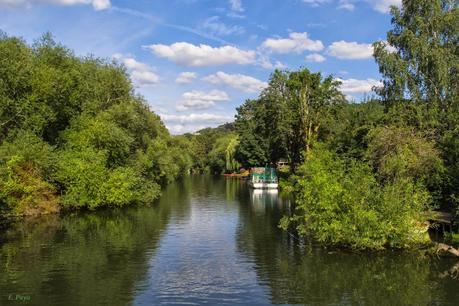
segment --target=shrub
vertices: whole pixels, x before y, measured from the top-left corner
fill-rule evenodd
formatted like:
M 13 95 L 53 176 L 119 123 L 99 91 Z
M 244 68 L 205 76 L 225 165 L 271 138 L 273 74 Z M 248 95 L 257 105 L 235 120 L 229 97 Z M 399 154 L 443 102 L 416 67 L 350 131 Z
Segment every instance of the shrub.
M 123 206 L 130 203 L 150 203 L 159 196 L 160 192 L 159 184 L 154 183 L 150 183 L 137 174 L 132 168 L 124 167 L 120 167 L 110 171 L 107 180 L 102 184 L 101 188 L 104 200 L 104 204 L 114 206 Z
M 159 196 L 160 192 L 160 188 L 156 183 L 147 181 L 135 169 L 128 167 L 121 167 L 110 169 L 106 167 L 106 154 L 102 151 L 96 151 L 90 148 L 86 148 L 79 151 L 65 151 L 60 154 L 59 167 L 56 177 L 57 181 L 62 185 L 63 192 L 62 203 L 69 208 L 86 208 L 93 209 L 104 206 L 122 206 L 134 203 L 149 203 Z
M 106 161 L 106 156 L 103 151 L 96 151 L 90 148 L 86 148 L 78 151 L 70 150 L 64 151 L 59 154 L 58 170 L 56 174 L 56 179 L 61 186 L 63 191 L 62 204 L 68 207 L 85 207 L 91 209 L 103 205 L 103 192 L 102 187 L 108 176 L 108 172 L 105 167 Z
M 335 154 L 320 147 L 307 154 L 307 160 L 299 170 L 299 179 L 296 185 L 297 203 L 296 211 L 292 217 L 285 217 L 281 222 L 281 227 L 286 228 L 291 224 L 295 224 L 300 234 L 309 235 L 321 242 L 333 245 L 345 246 L 358 249 L 381 249 L 387 247 L 401 248 L 413 246 L 425 242 L 427 238 L 426 233 L 427 228 L 423 224 L 423 212 L 428 206 L 430 199 L 428 194 L 423 187 L 414 183 L 410 179 L 404 178 L 382 186 L 377 180 L 370 167 L 365 163 L 351 159 L 341 159 Z
M 56 212 L 59 210 L 56 189 L 48 182 L 54 170 L 55 154 L 54 156 L 53 148 L 44 142 L 31 132 L 21 131 L 15 136 L 13 141 L 5 141 L 0 147 L 0 213 L 7 215 L 36 215 Z
M 392 181 L 401 178 L 411 178 L 424 183 L 429 186 L 436 186 L 441 181 L 444 170 L 443 162 L 438 151 L 433 143 L 421 135 L 408 128 L 392 127 L 379 127 L 372 130 L 368 137 L 369 142 L 366 156 L 376 169 L 383 179 Z

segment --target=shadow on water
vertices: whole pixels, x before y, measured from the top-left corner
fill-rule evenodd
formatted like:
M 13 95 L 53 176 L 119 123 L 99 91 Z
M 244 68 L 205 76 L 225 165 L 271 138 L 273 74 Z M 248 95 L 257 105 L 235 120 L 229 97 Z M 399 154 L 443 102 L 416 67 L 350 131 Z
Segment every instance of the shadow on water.
M 240 193 L 241 206 L 237 239 L 239 251 L 253 260 L 260 284 L 268 286 L 270 294 L 270 302 L 274 304 L 339 305 L 458 305 L 459 297 L 459 280 L 453 278 L 445 272 L 454 264 L 455 260 L 429 258 L 416 253 L 389 252 L 379 253 L 355 253 L 325 249 L 280 230 L 277 226 L 281 217 L 291 209 L 290 201 L 270 192 L 251 191 Z
M 243 181 L 205 176 L 193 176 L 172 184 L 163 191 L 163 196 L 151 207 L 138 207 L 59 216 L 47 216 L 18 223 L 0 233 L 0 305 L 148 305 L 164 303 L 211 304 L 295 304 L 318 305 L 456 305 L 459 298 L 459 282 L 446 273 L 456 262 L 448 260 L 422 257 L 415 253 L 358 254 L 347 252 L 326 250 L 307 241 L 302 241 L 280 230 L 277 226 L 282 215 L 290 210 L 290 202 L 277 194 L 249 190 Z
M 186 197 L 189 186 L 187 181 L 175 184 L 182 192 L 167 188 L 163 193 L 163 197 L 151 207 L 135 207 L 74 214 L 63 216 L 52 215 L 18 222 L 0 234 L 0 305 L 16 305 L 20 304 L 41 305 L 125 305 L 131 303 L 135 293 L 135 285 L 146 273 L 148 260 L 153 256 L 173 210 L 175 214 L 187 215 Z

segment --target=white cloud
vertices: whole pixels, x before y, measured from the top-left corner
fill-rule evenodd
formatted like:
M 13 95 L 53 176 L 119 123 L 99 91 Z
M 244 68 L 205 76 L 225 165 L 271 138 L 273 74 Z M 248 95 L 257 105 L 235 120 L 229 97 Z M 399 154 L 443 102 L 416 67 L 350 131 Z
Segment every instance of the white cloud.
M 394 5 L 400 7 L 402 4 L 402 0 L 339 0 L 337 9 L 343 9 L 351 11 L 355 9 L 357 2 L 366 2 L 370 4 L 374 9 L 382 13 L 388 13 L 390 10 L 390 6 Z M 313 7 L 318 7 L 322 5 L 330 3 L 335 0 L 301 0 L 305 3 Z
M 289 34 L 289 38 L 269 38 L 265 40 L 262 44 L 262 48 L 275 53 L 281 53 L 283 54 L 293 52 L 300 53 L 304 51 L 321 51 L 324 47 L 320 40 L 312 40 L 308 38 L 308 33 L 305 32 L 301 33 L 293 32 Z
M 383 85 L 380 81 L 370 78 L 362 80 L 356 79 L 342 79 L 338 78 L 337 80 L 341 81 L 342 83 L 340 87 L 340 89 L 343 93 L 347 94 L 364 93 L 371 92 L 374 86 L 375 87 L 379 87 Z
M 338 9 L 345 9 L 343 10 L 353 11 L 355 8 L 355 4 L 354 6 L 353 0 L 340 0 L 338 5 Z
M 390 6 L 396 6 L 400 7 L 402 4 L 402 0 L 365 0 L 368 2 L 372 5 L 374 9 L 380 12 L 384 13 L 388 13 L 390 9 Z
M 131 75 L 132 81 L 136 84 L 140 86 L 150 86 L 158 83 L 159 79 L 158 75 L 151 71 L 139 71 L 135 70 L 137 71 L 132 71 Z
M 196 90 L 191 90 L 193 91 L 186 92 L 182 94 L 182 99 L 179 103 L 176 108 L 179 111 L 183 111 L 191 109 L 207 109 L 212 107 L 218 102 L 228 101 L 229 97 L 227 93 L 223 91 L 217 90 L 212 90 L 209 92 L 200 91 Z
M 373 54 L 373 48 L 371 44 L 362 44 L 355 42 L 337 41 L 339 42 L 333 42 L 328 48 L 328 54 L 341 59 L 367 59 L 372 58 Z
M 246 16 L 242 14 L 237 13 L 233 11 L 232 11 L 228 13 L 227 14 L 226 16 L 230 18 L 240 19 L 244 19 Z
M 110 8 L 111 6 L 110 0 L 93 0 L 92 3 L 93 6 L 95 10 L 102 10 Z
M 387 52 L 392 53 L 396 53 L 398 51 L 397 48 L 393 47 L 395 46 L 390 45 L 388 41 L 381 41 L 385 44 L 385 48 Z
M 203 66 L 208 66 L 230 64 L 250 64 L 255 61 L 256 53 L 253 51 L 245 51 L 232 46 L 212 47 L 204 44 L 196 45 L 184 42 L 178 42 L 171 45 L 157 44 L 146 46 L 146 48 L 150 49 L 156 56 L 169 59 L 175 63 L 182 65 L 198 67 Z
M 131 79 L 133 83 L 139 86 L 149 86 L 157 84 L 159 81 L 159 76 L 153 72 L 152 68 L 147 64 L 140 62 L 135 59 L 131 57 L 126 57 L 121 54 L 114 54 L 112 57 L 116 60 L 125 65 L 125 66 L 130 73 Z
M 332 1 L 330 0 L 303 0 L 303 2 L 310 5 L 314 7 L 317 7 L 324 4 L 329 3 Z
M 287 68 L 287 66 L 281 62 L 276 60 L 273 64 L 268 56 L 261 54 L 259 54 L 259 57 L 257 63 L 260 66 L 265 69 L 283 69 Z
M 216 123 L 233 119 L 233 116 L 225 116 L 207 113 L 201 113 L 199 114 L 193 113 L 186 115 L 177 115 L 161 114 L 160 116 L 165 122 L 176 123 L 182 123 L 180 124 L 189 123 L 201 123 L 205 122 L 210 123 Z
M 191 83 L 193 80 L 197 78 L 197 74 L 194 72 L 183 72 L 179 74 L 175 81 L 178 83 L 182 83 L 183 84 L 187 83 Z
M 269 84 L 260 80 L 247 75 L 239 74 L 228 74 L 224 72 L 220 71 L 215 74 L 210 75 L 202 79 L 213 84 L 222 84 L 227 85 L 233 88 L 249 93 L 255 93 L 260 91 L 265 88 Z
M 323 62 L 327 59 L 322 55 L 317 53 L 312 53 L 314 54 L 310 54 L 305 57 L 305 60 L 311 62 Z
M 234 120 L 234 116 L 226 116 L 208 113 L 193 113 L 188 115 L 178 115 L 160 114 L 161 119 L 165 122 L 166 126 L 172 134 L 179 134 L 189 132 L 194 132 L 203 128 L 211 126 L 216 126 L 223 123 L 230 122 Z
M 240 0 L 229 0 L 230 5 L 231 9 L 231 10 L 239 12 L 243 12 L 244 10 L 244 8 L 242 6 L 242 1 Z
M 228 26 L 221 22 L 219 17 L 217 16 L 212 16 L 204 21 L 199 27 L 203 30 L 209 31 L 212 35 L 218 36 L 237 35 L 243 34 L 246 31 L 243 27 L 238 25 Z
M 104 10 L 110 8 L 111 4 L 110 0 L 0 0 L 0 6 L 21 7 L 30 7 L 36 4 L 49 4 L 66 6 L 79 5 L 92 5 L 95 10 Z

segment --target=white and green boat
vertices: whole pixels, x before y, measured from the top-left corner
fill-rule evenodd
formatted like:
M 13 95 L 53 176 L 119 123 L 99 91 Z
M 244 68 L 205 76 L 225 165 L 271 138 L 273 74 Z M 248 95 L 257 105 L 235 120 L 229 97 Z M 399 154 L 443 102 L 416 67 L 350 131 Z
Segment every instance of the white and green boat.
M 256 189 L 278 189 L 278 179 L 277 174 L 275 169 L 270 167 L 255 167 L 250 170 L 249 185 L 250 187 Z

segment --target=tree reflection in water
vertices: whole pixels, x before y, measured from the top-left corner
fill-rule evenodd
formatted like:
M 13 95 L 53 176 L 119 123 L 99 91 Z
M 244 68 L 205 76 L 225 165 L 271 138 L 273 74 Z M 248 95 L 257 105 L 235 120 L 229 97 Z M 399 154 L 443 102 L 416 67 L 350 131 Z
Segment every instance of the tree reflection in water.
M 455 305 L 459 298 L 459 282 L 449 277 L 441 277 L 442 272 L 448 269 L 454 262 L 425 257 L 416 252 L 409 253 L 389 252 L 368 254 L 325 249 L 305 239 L 300 239 L 279 229 L 277 225 L 282 215 L 291 209 L 290 201 L 280 197 L 275 193 L 256 191 L 250 191 L 248 198 L 246 193 L 240 195 L 241 209 L 237 237 L 239 250 L 253 260 L 261 284 L 269 287 L 271 302 L 275 304 L 340 305 Z
M 290 201 L 273 192 L 250 191 L 242 180 L 196 175 L 173 184 L 164 190 L 161 199 L 151 207 L 137 207 L 58 216 L 47 216 L 18 223 L 0 233 L 0 305 L 18 305 L 18 301 L 8 301 L 9 294 L 30 297 L 29 305 L 120 305 L 158 302 L 217 303 L 249 302 L 256 304 L 358 305 L 456 305 L 459 298 L 459 281 L 453 278 L 455 261 L 424 257 L 416 253 L 389 252 L 368 254 L 326 249 L 282 231 L 277 226 L 282 215 L 293 209 Z
M 17 300 L 8 301 L 8 297 L 17 295 L 28 296 L 32 305 L 125 305 L 133 300 L 136 293 L 136 283 L 145 276 L 149 258 L 153 256 L 161 235 L 166 227 L 172 213 L 185 216 L 189 207 L 186 203 L 190 183 L 186 180 L 175 185 L 182 193 L 168 187 L 163 193 L 163 197 L 153 207 L 137 207 L 75 214 L 64 216 L 51 215 L 19 222 L 6 230 L 0 237 L 0 305 L 8 304 L 17 305 Z

